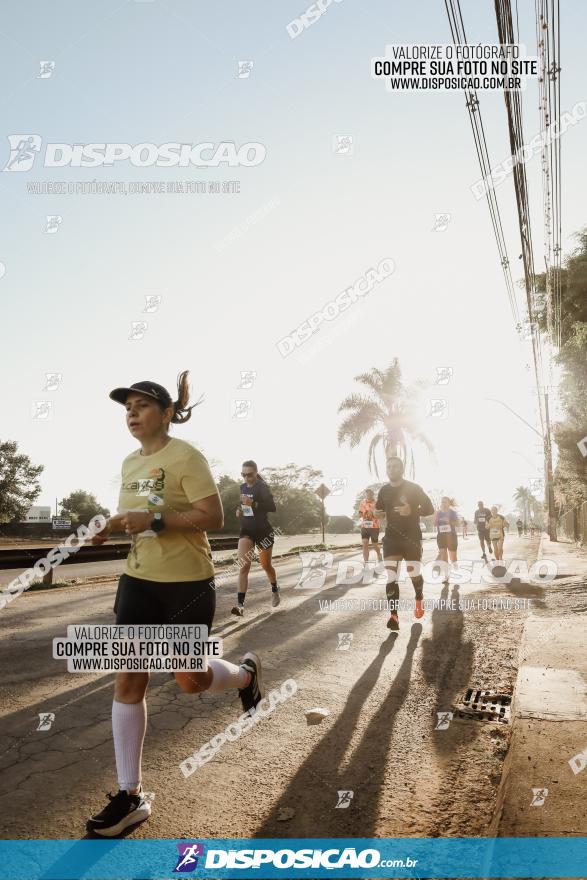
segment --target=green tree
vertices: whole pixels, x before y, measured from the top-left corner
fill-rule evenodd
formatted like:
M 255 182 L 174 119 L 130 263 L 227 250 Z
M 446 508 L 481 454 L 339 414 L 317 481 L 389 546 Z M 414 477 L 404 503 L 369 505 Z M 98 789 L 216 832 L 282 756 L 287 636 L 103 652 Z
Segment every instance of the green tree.
M 281 494 L 279 504 L 276 499 L 277 513 L 271 516 L 271 521 L 286 534 L 303 534 L 321 526 L 321 502 L 312 490 L 307 488 L 298 488 L 294 486 L 286 490 Z M 325 520 L 328 522 L 328 515 Z
M 111 515 L 108 509 L 101 506 L 94 495 L 82 490 L 77 490 L 65 498 L 60 503 L 61 511 L 60 515 L 71 519 L 73 528 L 77 528 L 81 524 L 87 525 L 92 518 L 97 515 L 102 515 L 107 518 Z
M 529 511 L 532 500 L 535 500 L 529 489 L 523 486 L 520 486 L 516 488 L 513 498 L 515 502 L 518 506 L 522 513 L 525 529 L 529 518 Z
M 580 504 L 587 496 L 587 471 L 586 462 L 577 445 L 587 434 L 587 359 L 585 355 L 587 348 L 587 227 L 576 235 L 577 247 L 565 260 L 561 271 L 560 304 L 560 347 L 556 360 L 561 365 L 563 373 L 560 389 L 560 397 L 566 418 L 554 426 L 553 431 L 559 454 L 554 480 L 555 501 L 560 508 L 564 509 Z M 537 316 L 540 331 L 546 332 L 552 322 L 554 304 L 548 305 L 543 295 L 544 305 Z M 554 274 L 549 280 L 545 273 L 536 277 L 539 291 L 544 294 L 553 287 Z
M 261 475 L 270 488 L 277 508 L 276 512 L 269 515 L 271 523 L 287 534 L 302 534 L 320 526 L 321 504 L 314 491 L 313 485 L 318 483 L 322 477 L 322 472 L 307 466 L 297 466 L 293 462 L 281 467 L 268 467 L 263 469 Z M 241 519 L 236 517 L 236 509 L 240 502 L 240 482 L 233 480 L 230 476 L 222 475 L 217 483 L 224 510 L 224 530 L 228 535 L 240 531 Z
M 33 465 L 30 459 L 26 454 L 18 453 L 18 444 L 14 441 L 1 441 L 0 446 L 0 522 L 7 522 L 13 520 L 22 520 L 31 506 L 38 497 L 41 491 L 38 478 L 44 469 L 43 465 Z
M 217 484 L 224 512 L 224 526 L 223 531 L 227 534 L 234 534 L 240 532 L 240 521 L 236 515 L 236 509 L 240 502 L 240 483 L 227 475 L 222 475 L 219 479 Z
M 332 534 L 346 534 L 351 533 L 354 529 L 355 525 L 353 521 L 350 517 L 342 515 L 328 517 L 326 527 L 327 531 Z
M 379 477 L 376 454 L 379 447 L 383 448 L 386 457 L 391 454 L 399 455 L 407 466 L 409 457 L 411 475 L 414 475 L 413 441 L 421 442 L 431 452 L 432 444 L 418 426 L 414 403 L 417 393 L 424 388 L 421 382 L 408 387 L 403 384 L 399 362 L 397 358 L 384 370 L 373 368 L 368 372 L 355 377 L 355 381 L 369 389 L 367 394 L 354 393 L 344 399 L 338 409 L 338 413 L 347 413 L 338 430 L 338 445 L 348 442 L 351 448 L 356 448 L 368 435 L 372 434 L 368 449 L 368 464 L 370 471 Z

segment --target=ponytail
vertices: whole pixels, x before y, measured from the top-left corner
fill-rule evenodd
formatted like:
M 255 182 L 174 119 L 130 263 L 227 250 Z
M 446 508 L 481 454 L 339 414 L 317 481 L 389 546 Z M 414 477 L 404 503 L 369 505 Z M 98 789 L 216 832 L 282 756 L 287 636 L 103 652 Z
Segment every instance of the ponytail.
M 189 371 L 185 370 L 179 374 L 177 380 L 177 400 L 172 403 L 174 413 L 171 419 L 171 423 L 178 424 L 187 422 L 191 417 L 191 411 L 203 401 L 203 393 L 200 397 L 194 404 L 188 406 L 190 393 L 187 379 Z

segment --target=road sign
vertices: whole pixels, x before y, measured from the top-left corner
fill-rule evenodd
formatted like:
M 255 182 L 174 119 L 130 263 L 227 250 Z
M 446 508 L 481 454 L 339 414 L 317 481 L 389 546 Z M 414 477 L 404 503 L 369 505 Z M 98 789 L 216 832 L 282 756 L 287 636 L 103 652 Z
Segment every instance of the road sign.
M 51 523 L 51 506 L 32 506 L 27 512 L 23 521 L 27 523 Z
M 330 494 L 330 490 L 325 484 L 321 484 L 315 491 L 319 498 L 323 500 Z
M 71 519 L 66 518 L 62 517 L 52 517 L 52 525 L 53 529 L 57 530 L 64 529 L 62 530 L 71 529 Z

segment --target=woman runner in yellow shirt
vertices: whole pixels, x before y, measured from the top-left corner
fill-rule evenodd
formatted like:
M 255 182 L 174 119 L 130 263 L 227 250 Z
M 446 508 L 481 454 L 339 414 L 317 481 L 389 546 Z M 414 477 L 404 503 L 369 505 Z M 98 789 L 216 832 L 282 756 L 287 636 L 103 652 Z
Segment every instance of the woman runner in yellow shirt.
M 205 529 L 217 529 L 223 526 L 223 510 L 218 491 L 205 457 L 188 442 L 169 436 L 169 425 L 187 422 L 191 415 L 186 371 L 178 377 L 176 402 L 164 387 L 148 380 L 112 390 L 109 397 L 125 407 L 128 431 L 139 445 L 123 462 L 118 514 L 110 519 L 105 529 L 92 540 L 95 544 L 103 543 L 111 532 L 124 531 L 131 537 L 132 543 L 124 572 L 120 579 L 114 607 L 117 625 L 182 624 L 212 626 L 215 609 L 214 567 Z M 87 820 L 87 830 L 104 837 L 113 837 L 149 816 L 152 809 L 142 790 L 141 760 L 147 721 L 146 695 L 150 672 L 116 672 L 112 717 L 113 738 L 119 790 L 102 810 Z M 253 652 L 246 652 L 239 666 L 221 659 L 211 659 L 205 672 L 173 672 L 179 688 L 186 693 L 217 693 L 237 689 L 245 712 L 255 709 L 263 696 L 260 658 Z
M 498 513 L 497 506 L 491 507 L 491 516 L 489 519 L 488 524 L 490 539 L 493 544 L 495 559 L 500 562 L 503 558 L 504 524 L 504 517 Z

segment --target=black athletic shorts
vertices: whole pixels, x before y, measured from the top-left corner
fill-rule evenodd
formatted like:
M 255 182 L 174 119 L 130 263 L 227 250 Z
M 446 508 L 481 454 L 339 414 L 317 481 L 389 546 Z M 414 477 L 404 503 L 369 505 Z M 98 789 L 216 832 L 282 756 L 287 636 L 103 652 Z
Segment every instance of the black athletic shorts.
M 478 533 L 479 539 L 483 538 L 487 543 L 490 543 L 491 541 L 489 528 L 479 528 L 477 529 Z
M 458 544 L 458 538 L 456 534 L 457 533 L 449 532 L 437 534 L 437 544 L 440 549 L 447 549 L 451 551 L 456 552 Z
M 151 624 L 187 624 L 207 626 L 210 633 L 214 617 L 216 600 L 216 594 L 213 577 L 205 579 L 186 582 L 154 582 L 123 574 L 120 578 L 114 606 L 117 624 L 122 625 Z
M 248 529 L 244 527 L 241 529 L 239 537 L 247 537 L 260 549 L 267 549 L 274 545 L 274 533 L 272 529 L 265 530 L 261 531 Z
M 419 561 L 422 557 L 422 546 L 421 542 L 396 534 L 390 535 L 386 533 L 383 537 L 383 554 L 384 558 L 390 556 L 397 556 L 406 561 Z
M 361 540 L 367 540 L 371 539 L 372 543 L 378 543 L 380 529 L 376 528 L 361 528 Z

